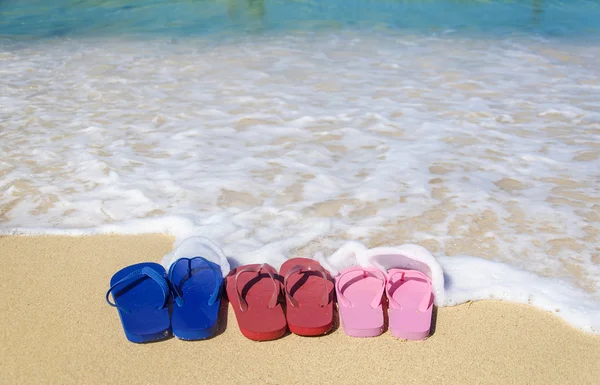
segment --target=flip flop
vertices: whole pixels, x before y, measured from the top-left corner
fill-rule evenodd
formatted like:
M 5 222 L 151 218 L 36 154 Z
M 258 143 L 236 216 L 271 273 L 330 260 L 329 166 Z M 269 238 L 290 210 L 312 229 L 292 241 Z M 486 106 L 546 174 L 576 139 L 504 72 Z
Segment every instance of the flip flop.
M 165 339 L 170 336 L 171 326 L 167 302 L 170 292 L 165 270 L 161 265 L 154 263 L 140 263 L 126 267 L 115 273 L 110 282 L 111 286 L 106 294 L 106 300 L 110 306 L 116 307 L 126 336 L 129 341 L 137 343 L 143 343 Z M 111 293 L 115 303 L 109 300 Z
M 357 337 L 374 337 L 382 334 L 384 327 L 384 315 L 382 303 L 383 294 L 386 286 L 386 277 L 379 269 L 373 268 L 351 267 L 342 271 L 336 278 L 336 291 L 341 320 L 345 333 L 350 336 Z
M 394 269 L 389 269 L 387 278 L 386 292 L 389 304 L 389 325 L 392 335 L 398 338 L 410 340 L 419 340 L 424 339 L 429 335 L 431 326 L 433 303 L 434 296 L 432 290 L 431 280 L 424 274 L 416 270 Z
M 334 284 L 330 274 L 316 260 L 305 258 L 292 258 L 284 263 L 280 269 L 280 274 L 285 277 L 283 287 L 286 298 L 286 316 L 289 329 L 292 333 L 303 336 L 316 336 L 325 334 L 330 331 L 333 325 L 333 300 Z
M 274 340 L 284 335 L 287 329 L 286 320 L 280 299 L 281 287 L 280 277 L 272 266 L 265 264 L 252 264 L 239 267 L 231 271 L 226 278 L 226 286 L 227 296 L 234 310 L 240 330 L 244 336 L 252 340 L 261 341 Z
M 220 266 L 202 257 L 184 258 L 177 259 L 170 267 L 168 277 L 171 284 L 173 297 L 175 302 L 172 313 L 172 326 L 173 334 L 178 338 L 184 340 L 194 340 L 210 338 L 217 330 L 217 323 L 221 301 L 221 291 L 223 280 Z

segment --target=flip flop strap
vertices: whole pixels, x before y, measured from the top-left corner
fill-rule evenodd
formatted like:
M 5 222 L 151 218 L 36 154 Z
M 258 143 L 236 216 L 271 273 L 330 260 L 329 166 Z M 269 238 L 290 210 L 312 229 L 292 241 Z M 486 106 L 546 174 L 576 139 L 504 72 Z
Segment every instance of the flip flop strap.
M 248 272 L 252 272 L 260 274 L 260 271 L 264 269 L 267 273 L 273 284 L 274 291 L 270 301 L 269 300 L 268 308 L 273 308 L 277 305 L 280 289 L 278 283 L 275 278 L 271 271 L 264 267 L 268 264 L 262 264 L 257 266 L 250 266 L 242 269 L 236 273 L 234 282 L 236 291 L 238 297 L 240 309 L 243 312 L 247 311 L 248 307 L 248 303 L 242 296 L 240 292 L 238 283 L 240 274 Z
M 299 303 L 291 294 L 288 289 L 288 280 L 294 273 L 310 272 L 314 271 L 319 273 L 326 282 L 328 281 L 327 277 L 328 273 L 320 266 L 315 264 L 310 264 L 305 266 L 297 265 L 291 268 L 286 275 L 284 279 L 284 289 L 286 297 L 291 305 L 294 307 L 299 307 Z M 325 291 L 323 297 L 322 297 L 320 306 L 322 307 L 326 306 L 329 302 L 329 291 L 327 288 L 327 284 L 325 284 Z
M 395 272 L 388 277 L 388 281 L 391 285 L 393 284 L 392 279 L 395 275 L 402 274 L 400 281 L 406 281 L 406 279 L 410 279 L 414 280 L 423 281 L 427 283 L 428 289 L 426 293 L 421 300 L 417 309 L 421 312 L 425 312 L 429 308 L 432 289 L 431 281 L 428 277 L 421 273 L 415 273 L 408 271 L 402 270 Z M 402 306 L 396 301 L 386 288 L 387 293 L 388 301 L 391 307 L 395 309 L 401 309 Z
M 183 294 L 178 287 L 179 285 L 174 283 L 173 279 L 173 275 L 176 265 L 180 262 L 184 260 L 188 262 L 188 274 L 191 275 L 192 270 L 191 265 L 193 260 L 200 260 L 204 262 L 210 269 L 213 273 L 214 279 L 217 284 L 222 277 L 221 274 L 216 270 L 208 260 L 200 256 L 197 256 L 192 258 L 188 258 L 184 257 L 180 258 L 172 264 L 169 270 L 168 278 L 171 283 L 173 291 L 172 290 L 173 297 L 177 305 L 180 307 L 184 306 Z M 208 305 L 211 306 L 216 302 L 219 296 L 220 292 L 220 285 L 216 284 L 215 288 L 208 301 Z
M 387 281 L 385 275 L 380 271 L 376 269 L 367 269 L 360 267 L 354 267 L 346 270 L 336 279 L 336 289 L 338 301 L 341 304 L 346 307 L 352 308 L 353 304 L 343 294 L 340 286 L 341 278 L 346 275 L 353 272 L 363 272 L 363 277 L 361 278 L 366 278 L 368 274 L 378 278 L 382 281 L 381 287 L 377 292 L 370 304 L 370 306 L 374 309 L 380 306 L 382 300 L 383 294 L 385 290 Z
M 161 288 L 163 295 L 163 302 L 161 306 L 157 307 L 157 309 L 163 308 L 165 306 L 170 290 L 167 282 L 162 275 L 152 268 L 146 267 L 140 268 L 142 269 L 135 270 L 112 285 L 106 293 L 106 300 L 109 305 L 117 308 L 126 313 L 132 313 L 129 309 L 118 306 L 117 304 L 110 301 L 110 293 L 118 286 L 122 284 L 135 282 L 146 277 L 150 278 Z

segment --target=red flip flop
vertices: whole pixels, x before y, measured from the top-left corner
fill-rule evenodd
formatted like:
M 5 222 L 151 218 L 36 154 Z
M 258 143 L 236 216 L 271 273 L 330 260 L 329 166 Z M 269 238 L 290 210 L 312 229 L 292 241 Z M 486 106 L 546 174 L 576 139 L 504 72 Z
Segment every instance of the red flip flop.
M 273 267 L 267 264 L 252 264 L 239 267 L 231 271 L 226 278 L 226 290 L 228 298 L 234 310 L 240 330 L 245 337 L 257 341 L 265 341 L 277 339 L 285 334 L 287 328 L 285 315 L 279 298 L 281 291 L 281 284 L 279 275 Z
M 334 283 L 330 274 L 317 261 L 306 258 L 294 258 L 287 261 L 281 266 L 280 273 L 284 277 L 284 291 L 286 298 L 286 316 L 289 329 L 292 333 L 303 336 L 316 336 L 325 334 L 330 331 L 333 325 L 333 305 Z

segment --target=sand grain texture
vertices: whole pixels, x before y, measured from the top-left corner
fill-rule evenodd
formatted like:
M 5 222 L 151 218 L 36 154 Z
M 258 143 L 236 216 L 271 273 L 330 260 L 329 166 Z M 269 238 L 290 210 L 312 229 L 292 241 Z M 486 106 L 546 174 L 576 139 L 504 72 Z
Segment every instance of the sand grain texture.
M 136 345 L 126 341 L 116 311 L 103 301 L 111 275 L 125 265 L 143 261 L 157 261 L 172 248 L 173 238 L 161 235 L 138 236 L 46 237 L 0 237 L 0 253 L 3 257 L 0 286 L 4 299 L 1 303 L 0 382 L 5 384 L 88 383 L 139 384 L 159 383 L 244 384 L 316 384 L 461 383 L 594 384 L 600 374 L 600 337 L 575 330 L 554 315 L 526 306 L 493 301 L 486 301 L 438 310 L 435 333 L 425 342 L 405 342 L 394 339 L 389 333 L 374 339 L 356 339 L 345 336 L 341 328 L 326 337 L 306 338 L 289 335 L 277 341 L 258 344 L 241 337 L 234 315 L 230 310 L 221 334 L 207 341 L 185 342 L 176 339 L 145 345 Z

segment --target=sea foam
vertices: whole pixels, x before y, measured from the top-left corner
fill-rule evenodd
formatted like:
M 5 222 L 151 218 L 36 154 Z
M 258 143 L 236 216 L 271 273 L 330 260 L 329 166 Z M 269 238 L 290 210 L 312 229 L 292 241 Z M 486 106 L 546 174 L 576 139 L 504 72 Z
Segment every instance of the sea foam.
M 37 42 L 3 42 L 0 49 L 0 220 L 2 233 L 94 234 L 99 233 L 167 233 L 177 236 L 177 245 L 189 237 L 202 235 L 222 247 L 232 268 L 243 263 L 268 262 L 276 266 L 291 256 L 330 255 L 350 239 L 371 247 L 416 242 L 436 255 L 447 277 L 445 306 L 489 297 L 533 304 L 554 312 L 581 329 L 597 333 L 600 302 L 600 216 L 599 163 L 600 121 L 600 49 L 597 45 L 521 37 L 502 39 L 384 33 L 337 32 L 259 35 L 216 43 L 204 38 L 171 40 L 59 39 Z

